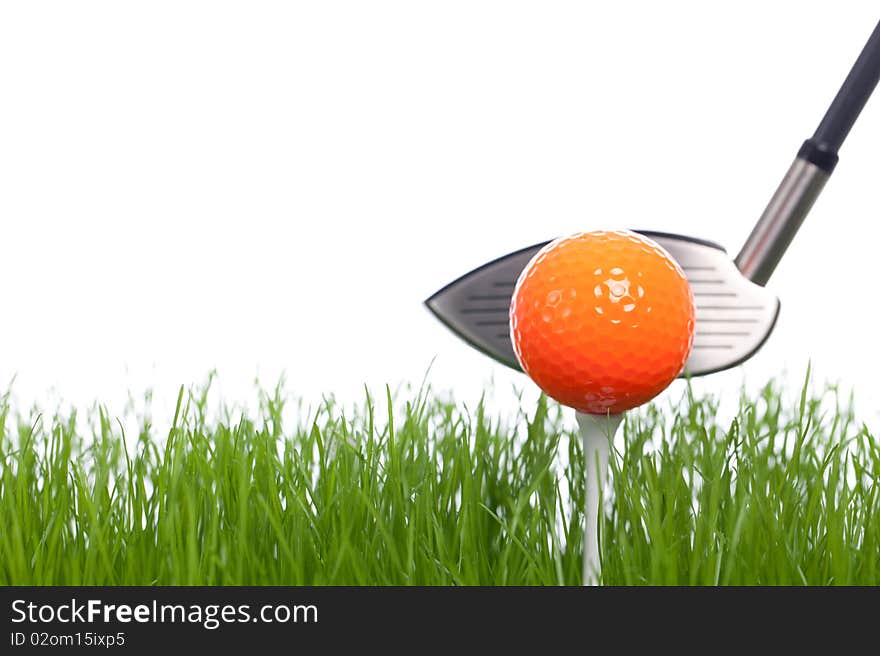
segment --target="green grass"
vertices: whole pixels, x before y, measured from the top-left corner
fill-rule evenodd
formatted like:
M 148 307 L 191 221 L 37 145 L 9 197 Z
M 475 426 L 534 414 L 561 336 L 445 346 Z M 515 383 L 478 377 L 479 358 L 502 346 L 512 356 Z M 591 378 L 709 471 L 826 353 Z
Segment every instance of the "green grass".
M 181 394 L 172 430 L 160 436 L 147 420 L 126 448 L 121 426 L 106 409 L 96 408 L 93 416 L 17 414 L 6 396 L 0 403 L 0 584 L 170 584 L 580 584 L 581 573 L 583 472 L 578 441 L 568 432 L 575 422 L 544 400 L 506 425 L 481 406 L 471 411 L 436 400 L 429 392 L 408 393 L 409 399 L 381 399 L 382 410 L 392 409 L 393 421 L 378 421 L 371 398 L 348 417 L 329 401 L 299 426 L 283 424 L 284 395 L 278 390 L 265 396 L 256 417 L 210 422 L 203 393 Z M 788 402 L 773 383 L 754 399 L 743 398 L 735 421 L 722 425 L 715 419 L 715 401 L 686 397 L 677 408 L 650 406 L 628 417 L 615 455 L 602 530 L 605 584 L 880 584 L 880 506 L 877 499 L 880 446 L 831 389 Z

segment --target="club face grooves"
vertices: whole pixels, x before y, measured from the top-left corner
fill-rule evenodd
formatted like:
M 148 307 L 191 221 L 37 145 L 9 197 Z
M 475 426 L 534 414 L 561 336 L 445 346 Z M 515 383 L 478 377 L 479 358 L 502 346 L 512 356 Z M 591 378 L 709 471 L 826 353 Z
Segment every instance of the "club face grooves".
M 766 341 L 775 326 L 780 306 L 778 299 L 766 289 L 750 282 L 741 275 L 722 247 L 714 243 L 690 237 L 652 231 L 637 231 L 659 242 L 679 263 L 691 282 L 696 304 L 697 318 L 694 348 L 682 376 L 701 376 L 737 366 L 754 355 Z M 425 304 L 440 321 L 472 347 L 510 368 L 520 370 L 509 336 L 507 316 L 511 296 L 520 272 L 537 252 L 548 242 L 542 242 L 488 262 L 447 285 L 429 298 Z
M 516 251 L 480 266 L 444 287 L 425 301 L 425 305 L 448 328 L 476 350 L 515 370 L 522 371 L 512 348 L 508 329 L 499 330 L 508 326 L 507 314 L 515 284 L 520 272 L 537 252 L 549 242 L 543 242 Z M 490 303 L 492 308 L 501 308 L 503 312 L 499 317 L 490 319 L 478 312 L 483 303 Z

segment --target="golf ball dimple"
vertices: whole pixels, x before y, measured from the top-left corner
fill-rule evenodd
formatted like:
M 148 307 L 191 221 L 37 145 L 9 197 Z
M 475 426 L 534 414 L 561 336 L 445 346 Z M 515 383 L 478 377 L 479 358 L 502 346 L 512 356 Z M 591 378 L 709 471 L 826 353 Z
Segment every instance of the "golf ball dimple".
M 682 372 L 693 345 L 695 316 L 693 294 L 684 272 L 671 256 L 654 241 L 631 231 L 593 231 L 555 240 L 540 250 L 521 273 L 513 294 L 510 312 L 510 327 L 515 353 L 524 371 L 549 396 L 584 413 L 616 414 L 647 402 L 668 386 Z

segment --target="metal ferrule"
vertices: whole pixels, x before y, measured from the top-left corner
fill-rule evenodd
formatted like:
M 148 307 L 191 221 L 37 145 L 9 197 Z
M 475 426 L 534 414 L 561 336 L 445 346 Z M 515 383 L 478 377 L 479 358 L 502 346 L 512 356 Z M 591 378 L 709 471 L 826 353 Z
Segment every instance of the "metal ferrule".
M 776 191 L 758 222 L 735 259 L 735 264 L 745 277 L 762 287 L 766 284 L 828 179 L 829 174 L 817 166 L 801 158 L 796 158 Z

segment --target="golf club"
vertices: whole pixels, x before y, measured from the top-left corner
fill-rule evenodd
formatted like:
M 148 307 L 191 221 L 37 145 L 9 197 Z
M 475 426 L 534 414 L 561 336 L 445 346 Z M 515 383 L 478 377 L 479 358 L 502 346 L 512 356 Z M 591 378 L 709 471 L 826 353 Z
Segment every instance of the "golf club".
M 688 236 L 648 231 L 637 231 L 659 243 L 680 264 L 693 291 L 696 317 L 693 347 L 682 375 L 698 376 L 731 368 L 751 358 L 760 348 L 773 330 L 780 308 L 779 300 L 765 286 L 838 162 L 838 151 L 880 79 L 880 26 L 879 22 L 812 137 L 805 141 L 736 258 L 732 262 L 720 245 Z M 481 266 L 443 288 L 426 301 L 426 305 L 442 322 L 472 346 L 511 368 L 520 369 L 511 341 L 509 319 L 511 299 L 521 272 L 548 241 L 512 253 Z M 583 446 L 585 474 L 584 522 L 585 528 L 583 584 L 587 585 L 601 583 L 599 529 L 600 504 L 611 444 L 623 414 L 592 415 L 576 413 Z
M 764 287 L 823 188 L 838 160 L 838 151 L 880 78 L 880 28 L 878 24 L 812 137 L 806 140 L 737 256 L 731 261 L 722 246 L 702 239 L 670 233 L 636 230 L 660 244 L 680 263 L 692 287 L 696 306 L 696 327 L 693 349 L 682 376 L 699 376 L 731 368 L 746 361 L 758 351 L 773 330 L 780 308 L 778 297 Z M 510 340 L 508 315 L 511 299 L 519 274 L 536 253 L 549 242 L 544 242 L 511 253 L 477 268 L 442 288 L 424 302 L 436 317 L 468 344 L 513 369 L 520 369 Z

